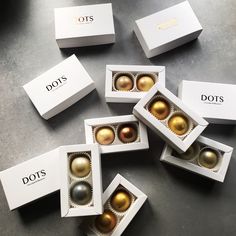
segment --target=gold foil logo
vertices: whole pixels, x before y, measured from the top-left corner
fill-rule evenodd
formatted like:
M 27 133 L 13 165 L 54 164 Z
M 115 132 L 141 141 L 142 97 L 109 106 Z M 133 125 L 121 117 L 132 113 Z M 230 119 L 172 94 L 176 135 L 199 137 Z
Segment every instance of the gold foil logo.
M 177 25 L 177 19 L 175 18 L 173 18 L 169 20 L 157 25 L 157 29 L 160 30 L 165 30 L 169 28 Z

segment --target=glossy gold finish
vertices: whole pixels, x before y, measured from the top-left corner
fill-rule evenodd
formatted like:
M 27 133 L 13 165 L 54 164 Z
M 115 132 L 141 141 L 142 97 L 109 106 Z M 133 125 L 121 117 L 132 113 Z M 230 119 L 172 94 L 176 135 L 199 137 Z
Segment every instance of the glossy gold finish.
M 130 91 L 133 87 L 133 80 L 130 76 L 126 75 L 122 75 L 118 77 L 115 81 L 115 88 L 120 91 Z
M 118 136 L 120 140 L 124 143 L 128 143 L 133 142 L 136 140 L 138 135 L 136 127 L 134 125 L 126 124 L 128 125 L 123 125 L 118 131 Z
M 169 127 L 172 131 L 173 132 L 178 135 L 183 135 L 188 131 L 189 127 L 189 122 L 188 120 L 184 115 L 180 114 L 175 114 L 169 119 L 168 124 Z
M 103 145 L 107 145 L 111 144 L 114 140 L 115 138 L 115 134 L 112 128 L 108 127 L 102 127 L 98 129 L 95 135 L 96 140 L 99 144 Z
M 210 169 L 214 168 L 217 164 L 219 159 L 219 157 L 218 153 L 214 150 L 210 148 L 205 148 L 207 149 L 203 149 L 199 155 L 198 159 L 198 163 L 199 165 L 207 168 Z
M 156 118 L 160 120 L 165 120 L 163 119 L 167 118 L 170 113 L 170 106 L 168 102 L 163 99 L 157 99 L 155 100 L 150 104 L 149 109 L 150 113 L 156 117 Z
M 83 177 L 87 176 L 90 173 L 91 169 L 90 161 L 88 157 L 82 156 L 77 156 L 79 157 L 75 157 L 71 162 L 70 169 L 72 174 L 77 177 Z
M 130 206 L 132 201 L 131 194 L 124 190 L 117 190 L 112 196 L 111 198 L 111 202 L 110 202 L 113 209 L 119 212 L 123 212 L 127 210 Z
M 137 88 L 141 91 L 149 91 L 152 86 L 153 86 L 155 82 L 153 78 L 151 76 L 145 75 L 144 76 L 140 76 L 137 80 Z
M 95 220 L 95 226 L 99 232 L 104 233 L 104 234 L 107 233 L 111 232 L 115 227 L 117 223 L 117 218 L 115 214 L 112 211 L 108 210 L 104 210 L 103 214 L 96 217 Z

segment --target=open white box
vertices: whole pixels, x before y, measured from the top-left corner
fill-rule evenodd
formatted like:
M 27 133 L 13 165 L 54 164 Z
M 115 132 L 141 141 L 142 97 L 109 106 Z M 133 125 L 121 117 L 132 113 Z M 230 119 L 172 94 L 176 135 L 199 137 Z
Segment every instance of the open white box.
M 147 58 L 149 58 L 160 54 L 175 48 L 197 38 L 202 31 L 202 26 L 201 26 L 188 1 L 183 2 L 143 18 L 135 21 L 134 31 L 145 53 Z
M 118 141 L 118 139 L 117 134 L 115 140 L 112 144 L 108 145 L 100 145 L 101 153 L 112 153 L 116 152 L 133 151 L 137 150 L 148 149 L 149 148 L 149 144 L 148 139 L 146 126 L 142 123 L 136 118 L 132 115 L 125 115 L 123 116 L 104 117 L 102 118 L 88 119 L 84 121 L 85 127 L 86 144 L 87 143 L 97 143 L 94 137 L 94 133 L 93 131 L 94 127 L 99 127 L 109 125 L 115 125 L 129 123 L 136 123 L 138 127 L 138 133 L 139 139 L 131 143 L 122 143 Z
M 180 152 L 185 152 L 189 147 L 197 138 L 207 126 L 209 124 L 205 120 L 195 113 L 190 109 L 177 97 L 173 94 L 167 89 L 163 87 L 159 84 L 155 84 L 145 96 L 135 105 L 133 110 L 133 114 L 145 124 L 155 132 L 177 151 Z M 179 137 L 174 133 L 158 119 L 150 113 L 146 107 L 156 94 L 159 94 L 163 96 L 179 110 L 183 112 L 193 123 L 194 127 L 187 136 L 183 139 Z
M 213 148 L 220 151 L 222 154 L 222 160 L 220 164 L 219 171 L 215 172 L 210 169 L 205 168 L 191 162 L 174 156 L 173 154 L 173 150 L 170 146 L 166 145 L 162 153 L 160 160 L 167 163 L 171 164 L 184 169 L 198 174 L 209 178 L 220 182 L 224 182 L 225 177 L 230 161 L 233 150 L 233 148 L 229 146 L 225 145 L 221 143 L 205 137 L 201 136 L 200 135 L 196 141 L 197 142 L 204 145 L 205 146 Z
M 128 103 L 136 103 L 148 92 L 138 91 L 137 89 L 133 91 L 119 91 L 115 90 L 113 84 L 114 84 L 113 77 L 115 73 L 120 72 L 129 72 L 135 75 L 138 73 L 153 73 L 157 75 L 157 79 L 156 83 L 160 83 L 161 84 L 165 87 L 165 67 L 163 66 L 152 66 L 130 65 L 107 65 L 106 68 L 106 77 L 105 92 L 106 102 Z M 136 88 L 136 79 L 134 79 L 134 88 Z
M 113 17 L 112 8 L 112 3 L 106 3 L 105 4 L 101 4 L 78 6 L 73 7 L 57 8 L 54 10 L 55 16 L 55 37 L 59 47 L 61 48 L 78 47 L 94 45 L 106 44 L 115 42 L 115 33 Z
M 111 233 L 105 234 L 106 235 L 113 236 L 117 236 L 121 235 L 126 228 L 137 213 L 147 199 L 147 196 L 136 187 L 123 177 L 119 174 L 118 173 L 111 183 L 107 188 L 103 194 L 102 198 L 103 200 L 103 205 L 106 206 L 106 204 L 112 195 L 119 186 L 120 186 L 127 190 L 132 194 L 135 198 L 134 202 L 132 203 L 130 207 L 124 214 L 121 219 Z M 94 230 L 93 222 L 93 218 L 91 222 L 84 226 L 86 233 L 88 236 L 97 235 L 104 235 L 99 233 L 96 229 Z
M 67 217 L 82 216 L 102 214 L 103 210 L 102 197 L 102 178 L 101 173 L 100 152 L 98 144 L 80 144 L 76 145 L 61 146 L 60 151 L 61 187 L 60 195 L 61 207 L 61 217 Z M 68 155 L 72 153 L 90 153 L 91 168 L 91 172 L 88 178 L 82 178 L 74 180 L 77 182 L 81 181 L 85 181 L 90 183 L 92 187 L 92 200 L 89 204 L 76 207 L 72 207 L 70 203 L 70 199 L 69 194 L 70 185 L 72 182 L 69 171 L 70 171 Z
M 13 210 L 24 205 L 33 201 L 56 191 L 60 189 L 60 173 L 59 168 L 55 168 L 56 164 L 59 160 L 59 150 L 58 148 L 19 164 L 10 168 L 0 172 L 1 181 L 5 194 L 10 210 Z
M 229 84 L 215 83 L 204 82 L 190 81 L 183 80 L 180 84 L 178 90 L 178 97 L 187 105 L 194 108 L 197 113 L 211 123 L 222 124 L 236 124 L 236 110 L 232 108 L 232 103 L 236 102 L 236 85 Z
M 44 119 L 48 119 L 59 113 L 67 108 L 85 96 L 89 93 L 95 88 L 94 81 L 90 77 L 87 72 L 74 54 L 57 65 L 33 80 L 23 86 L 27 94 L 36 108 L 40 114 Z

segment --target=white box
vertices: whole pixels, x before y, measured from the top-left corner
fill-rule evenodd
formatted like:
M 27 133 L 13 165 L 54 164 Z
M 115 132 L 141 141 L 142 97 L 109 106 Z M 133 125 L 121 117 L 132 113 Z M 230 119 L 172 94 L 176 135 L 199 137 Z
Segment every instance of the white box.
M 236 85 L 228 84 L 214 83 L 204 82 L 188 81 L 184 80 L 179 84 L 178 94 L 179 98 L 187 105 L 194 108 L 197 113 L 211 123 L 228 124 L 236 124 L 236 111 L 233 107 L 233 105 L 236 100 Z
M 156 75 L 156 83 L 160 83 L 161 84 L 165 87 L 165 67 L 163 66 L 152 66 L 130 65 L 107 65 L 106 68 L 106 79 L 105 92 L 106 102 L 128 103 L 136 103 L 148 92 L 140 91 L 138 90 L 136 84 L 137 80 L 137 76 L 141 73 L 144 74 L 152 73 L 152 74 Z M 134 75 L 134 88 L 130 91 L 117 91 L 114 87 L 114 80 L 113 76 L 117 73 L 119 73 L 120 72 L 128 72 Z
M 171 164 L 184 169 L 198 174 L 209 178 L 220 182 L 224 182 L 225 177 L 230 161 L 233 150 L 233 148 L 229 146 L 225 145 L 221 143 L 205 137 L 201 136 L 200 135 L 196 141 L 198 143 L 204 147 L 205 146 L 210 147 L 219 151 L 222 153 L 222 159 L 220 163 L 218 171 L 216 172 L 210 169 L 205 168 L 198 165 L 193 162 L 195 161 L 190 161 L 184 160 L 175 156 L 173 152 L 173 150 L 170 146 L 166 145 L 162 153 L 160 160 L 167 163 Z
M 59 148 L 53 150 L 17 165 L 5 170 L 0 172 L 1 181 L 5 194 L 10 210 L 15 209 L 44 196 L 54 192 L 60 189 L 60 174 L 59 168 L 55 168 L 59 160 Z
M 88 119 L 84 121 L 85 127 L 86 144 L 87 143 L 97 143 L 94 136 L 94 128 L 96 127 L 109 126 L 114 126 L 115 139 L 113 143 L 109 145 L 100 145 L 101 153 L 112 153 L 116 152 L 133 151 L 137 150 L 148 149 L 149 145 L 146 126 L 143 124 L 137 119 L 132 115 L 125 115 L 123 116 L 104 117 L 102 118 Z M 138 139 L 133 142 L 127 143 L 123 143 L 119 141 L 116 130 L 116 126 L 118 125 L 127 124 L 131 124 L 129 123 L 137 125 L 138 137 Z
M 107 202 L 108 202 L 112 195 L 118 187 L 122 187 L 135 197 L 135 199 L 128 210 L 124 213 L 116 216 L 120 219 L 117 224 L 113 231 L 104 235 L 115 236 L 121 236 L 124 231 L 147 199 L 147 196 L 136 187 L 123 177 L 119 174 L 118 173 L 111 183 L 104 192 L 102 197 L 105 210 L 111 208 L 107 206 Z M 103 235 L 96 230 L 93 225 L 94 218 L 92 218 L 88 220 L 82 225 L 82 227 L 88 236 L 99 235 Z
M 23 87 L 34 105 L 40 114 L 44 119 L 48 119 L 59 113 L 67 108 L 85 96 L 89 93 L 95 88 L 94 81 L 90 77 L 87 72 L 74 54 L 68 58 L 51 69 L 44 73 L 40 76 L 26 84 Z
M 185 152 L 189 147 L 197 138 L 207 126 L 209 124 L 205 120 L 195 113 L 190 109 L 177 97 L 168 90 L 159 84 L 155 84 L 151 89 L 135 106 L 133 110 L 133 114 L 162 138 L 170 145 L 179 152 Z M 156 95 L 160 95 L 166 99 L 170 104 L 173 104 L 173 111 L 179 111 L 191 120 L 193 125 L 193 129 L 183 138 L 178 136 L 169 129 L 163 122 L 159 120 L 153 115 L 148 111 L 147 107 L 148 105 Z M 170 118 L 173 113 L 174 112 L 170 112 L 169 116 L 167 117 L 166 122 Z
M 55 37 L 59 47 L 61 48 L 78 47 L 94 45 L 106 44 L 115 42 L 115 34 L 112 7 L 112 3 L 105 3 L 107 4 L 86 5 L 82 6 L 59 8 L 54 9 L 55 17 Z
M 171 7 L 135 21 L 134 30 L 139 41 L 145 53 L 147 58 L 153 57 L 175 48 L 197 38 L 200 34 L 202 32 L 202 28 L 188 1 L 183 2 L 178 4 Z
M 61 184 L 60 198 L 61 202 L 61 217 L 69 217 L 82 216 L 102 214 L 103 210 L 102 197 L 102 178 L 101 173 L 100 152 L 98 144 L 81 144 L 77 145 L 60 146 L 60 150 Z M 90 155 L 91 171 L 86 177 L 79 178 L 73 177 L 73 174 L 70 174 L 70 162 L 68 154 L 72 154 L 73 153 L 86 153 Z M 90 203 L 85 205 L 77 206 L 73 206 L 73 201 L 70 200 L 69 193 L 70 188 L 71 184 L 75 183 L 83 181 L 90 184 L 92 188 L 92 198 Z

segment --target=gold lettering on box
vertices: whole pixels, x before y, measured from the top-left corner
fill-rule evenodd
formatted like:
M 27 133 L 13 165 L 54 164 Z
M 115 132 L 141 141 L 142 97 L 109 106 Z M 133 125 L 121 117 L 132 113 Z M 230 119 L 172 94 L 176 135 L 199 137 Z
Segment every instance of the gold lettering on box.
M 157 29 L 160 30 L 165 30 L 172 27 L 177 25 L 178 23 L 176 18 L 173 18 L 169 20 L 157 25 Z

